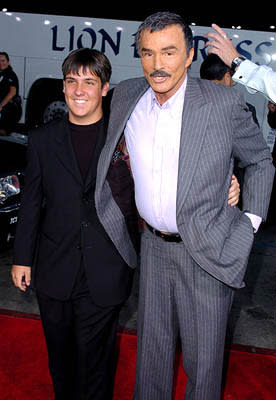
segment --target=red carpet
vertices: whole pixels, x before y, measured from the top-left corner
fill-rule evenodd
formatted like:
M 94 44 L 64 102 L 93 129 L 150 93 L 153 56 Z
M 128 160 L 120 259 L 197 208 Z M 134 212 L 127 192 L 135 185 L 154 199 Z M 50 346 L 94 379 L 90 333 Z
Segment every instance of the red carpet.
M 18 313 L 0 311 L 0 400 L 49 400 L 53 399 L 51 385 L 47 367 L 47 355 L 40 321 L 37 316 L 28 316 Z M 276 351 L 270 351 L 262 349 L 254 349 L 237 346 L 225 352 L 225 372 L 222 400 L 276 400 Z M 131 400 L 134 382 L 136 351 L 136 335 L 124 333 L 118 333 L 118 365 L 115 380 L 114 400 Z M 178 353 L 176 369 L 177 373 L 174 400 L 183 400 L 186 378 L 181 365 L 181 355 Z

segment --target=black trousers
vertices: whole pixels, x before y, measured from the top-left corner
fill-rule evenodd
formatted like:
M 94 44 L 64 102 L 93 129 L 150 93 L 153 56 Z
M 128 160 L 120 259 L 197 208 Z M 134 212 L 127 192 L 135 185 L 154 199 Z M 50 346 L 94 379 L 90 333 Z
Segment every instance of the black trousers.
M 48 352 L 50 373 L 53 383 L 55 395 L 55 400 L 112 400 L 113 378 L 115 369 L 114 352 L 118 319 L 121 306 L 101 307 L 93 303 L 87 285 L 86 278 L 83 266 L 81 266 L 75 286 L 70 300 L 61 301 L 47 297 L 41 293 L 37 294 L 40 311 Z

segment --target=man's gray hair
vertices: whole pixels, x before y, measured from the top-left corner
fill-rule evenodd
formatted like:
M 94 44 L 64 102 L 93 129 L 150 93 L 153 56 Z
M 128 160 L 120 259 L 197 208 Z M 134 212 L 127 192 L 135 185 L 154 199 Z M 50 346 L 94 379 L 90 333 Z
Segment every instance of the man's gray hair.
M 168 12 L 158 12 L 151 15 L 144 20 L 140 25 L 136 34 L 135 41 L 137 51 L 140 53 L 140 43 L 141 33 L 145 30 L 150 30 L 150 32 L 160 31 L 169 26 L 174 25 L 179 25 L 182 29 L 184 37 L 186 43 L 187 55 L 188 55 L 193 47 L 193 37 L 192 32 L 189 26 L 183 19 L 180 15 L 174 13 Z

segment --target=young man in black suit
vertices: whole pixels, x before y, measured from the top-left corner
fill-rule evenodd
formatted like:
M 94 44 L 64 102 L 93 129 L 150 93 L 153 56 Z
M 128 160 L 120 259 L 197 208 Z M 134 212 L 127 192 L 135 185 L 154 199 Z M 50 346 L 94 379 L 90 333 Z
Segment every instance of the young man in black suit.
M 51 123 L 31 132 L 29 136 L 28 157 L 24 192 L 15 241 L 12 277 L 15 285 L 24 292 L 31 282 L 36 290 L 48 350 L 50 371 L 53 382 L 56 400 L 106 400 L 112 398 L 113 354 L 119 311 L 130 292 L 133 269 L 136 265 L 136 250 L 137 217 L 133 195 L 133 182 L 126 164 L 117 152 L 109 168 L 109 201 L 104 210 L 109 216 L 107 229 L 103 217 L 99 216 L 98 207 L 95 203 L 96 180 L 98 159 L 105 141 L 107 120 L 102 111 L 102 98 L 108 93 L 111 65 L 105 55 L 96 50 L 80 49 L 70 53 L 63 63 L 64 93 L 69 112 L 65 118 Z M 124 235 L 124 240 L 117 240 Z

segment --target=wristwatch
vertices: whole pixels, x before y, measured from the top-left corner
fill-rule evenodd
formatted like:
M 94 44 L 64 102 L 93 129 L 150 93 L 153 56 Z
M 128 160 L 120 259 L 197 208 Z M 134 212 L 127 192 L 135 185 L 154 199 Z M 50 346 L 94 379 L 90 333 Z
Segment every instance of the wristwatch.
M 234 73 L 236 69 L 242 62 L 246 60 L 246 58 L 242 56 L 238 56 L 236 57 L 232 60 L 231 67 L 231 72 L 233 72 Z

